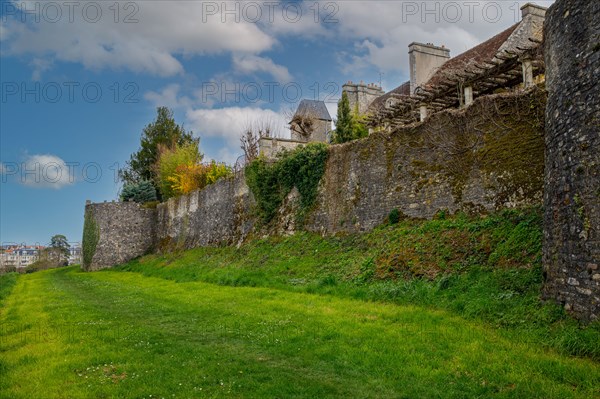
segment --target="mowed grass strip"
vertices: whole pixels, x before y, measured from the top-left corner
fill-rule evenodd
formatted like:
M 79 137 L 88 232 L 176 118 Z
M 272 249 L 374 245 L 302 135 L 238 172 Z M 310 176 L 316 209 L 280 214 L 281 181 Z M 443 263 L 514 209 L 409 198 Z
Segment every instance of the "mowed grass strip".
M 264 288 L 227 287 L 197 282 L 180 283 L 127 272 L 82 273 L 71 267 L 21 276 L 1 309 L 0 364 L 0 398 L 102 398 L 325 397 L 421 398 L 438 397 L 588 398 L 600 396 L 600 365 L 588 359 L 571 358 L 554 352 L 506 340 L 491 329 L 446 313 L 414 307 L 369 303 L 363 301 Z

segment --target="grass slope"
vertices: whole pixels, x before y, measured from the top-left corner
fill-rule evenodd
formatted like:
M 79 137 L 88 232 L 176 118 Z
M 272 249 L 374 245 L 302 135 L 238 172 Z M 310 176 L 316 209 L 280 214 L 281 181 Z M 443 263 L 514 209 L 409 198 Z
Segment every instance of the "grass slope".
M 121 398 L 178 397 L 189 398 L 222 397 L 392 397 L 407 398 L 424 397 L 589 398 L 597 395 L 600 384 L 600 365 L 590 360 L 574 358 L 507 339 L 489 327 L 439 311 L 265 288 L 227 287 L 197 282 L 181 283 L 125 272 L 84 273 L 69 267 L 20 276 L 13 292 L 6 300 L 2 312 L 3 329 L 0 349 L 2 354 L 0 398 Z
M 541 268 L 542 212 L 539 208 L 520 210 L 508 210 L 482 218 L 472 218 L 462 215 L 447 218 L 443 215 L 432 221 L 404 221 L 396 225 L 384 225 L 364 235 L 343 235 L 324 238 L 316 234 L 301 233 L 288 237 L 271 237 L 254 240 L 241 247 L 201 248 L 173 254 L 148 256 L 125 265 L 118 269 L 181 282 L 200 281 L 228 286 L 257 286 L 275 288 L 296 292 L 316 293 L 363 300 L 422 306 L 432 309 L 439 309 L 498 328 L 515 339 L 559 350 L 567 354 L 590 357 L 600 362 L 600 321 L 584 328 L 566 314 L 560 306 L 540 301 L 540 291 L 543 281 Z
M 541 215 L 538 209 L 505 212 L 479 219 L 460 216 L 429 221 L 405 221 L 393 226 L 383 226 L 366 234 L 323 238 L 309 233 L 253 240 L 241 247 L 203 248 L 167 255 L 152 255 L 108 271 L 84 273 L 71 267 L 18 276 L 0 276 L 0 398 L 93 398 L 336 397 L 418 397 L 583 398 L 600 397 L 600 324 L 583 327 L 567 316 L 560 307 L 538 300 L 542 280 L 540 263 Z

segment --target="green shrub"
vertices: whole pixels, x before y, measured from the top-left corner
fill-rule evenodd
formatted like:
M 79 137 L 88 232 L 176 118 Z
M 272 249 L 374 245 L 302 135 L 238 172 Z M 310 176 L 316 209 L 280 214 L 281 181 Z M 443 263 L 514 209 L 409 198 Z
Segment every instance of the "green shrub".
M 263 157 L 258 157 L 246 167 L 246 181 L 256 201 L 257 211 L 259 216 L 264 223 L 268 223 L 275 215 L 278 208 L 283 200 L 282 193 L 283 189 L 280 184 L 279 179 L 279 173 L 280 165 L 277 163 L 271 164 Z
M 300 194 L 300 212 L 299 216 L 301 220 L 306 213 L 313 205 L 318 193 L 318 185 L 325 170 L 325 165 L 328 155 L 328 147 L 322 143 L 311 143 L 306 146 L 302 146 L 292 151 L 285 151 L 279 154 L 275 162 L 271 162 L 262 157 L 257 158 L 246 167 L 246 181 L 255 198 L 259 216 L 264 223 L 270 222 L 276 214 L 284 199 L 295 186 Z
M 394 209 L 389 213 L 388 220 L 390 224 L 397 224 L 400 220 L 400 213 L 398 209 Z
M 202 184 L 200 188 L 202 188 L 208 185 L 213 184 L 222 179 L 227 179 L 233 177 L 233 172 L 232 168 L 224 163 L 219 163 L 213 160 L 211 163 L 203 165 L 203 173 Z
M 434 219 L 437 220 L 446 220 L 449 213 L 450 212 L 446 209 L 441 209 L 435 214 Z
M 338 111 L 337 115 L 336 128 L 333 134 L 332 141 L 337 144 L 343 143 L 369 136 L 368 135 L 368 129 L 366 123 L 366 117 L 359 114 L 358 108 L 358 104 L 356 104 L 355 109 L 351 112 L 349 101 L 346 93 L 342 92 L 342 97 L 338 105 Z
M 158 200 L 156 190 L 153 184 L 149 181 L 142 181 L 142 182 L 124 185 L 123 189 L 119 198 L 123 201 L 129 201 L 131 200 L 138 203 L 144 203 Z

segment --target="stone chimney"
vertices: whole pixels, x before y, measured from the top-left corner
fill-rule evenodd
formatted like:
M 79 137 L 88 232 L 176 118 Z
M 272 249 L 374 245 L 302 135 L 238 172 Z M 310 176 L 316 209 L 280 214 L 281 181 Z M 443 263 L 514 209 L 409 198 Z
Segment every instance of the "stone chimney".
M 537 17 L 545 18 L 547 8 L 531 3 L 527 3 L 521 7 L 522 14 L 522 18 L 524 18 L 529 15 L 531 15 Z
M 416 88 L 427 82 L 434 74 L 440 66 L 450 59 L 450 50 L 443 46 L 439 47 L 430 43 L 426 44 L 412 42 L 409 46 L 410 76 L 410 87 L 411 93 L 414 93 Z

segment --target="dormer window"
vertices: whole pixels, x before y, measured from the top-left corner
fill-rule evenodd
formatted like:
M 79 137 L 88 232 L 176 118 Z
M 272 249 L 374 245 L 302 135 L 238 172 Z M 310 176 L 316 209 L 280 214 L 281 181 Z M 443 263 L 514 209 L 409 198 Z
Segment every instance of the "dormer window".
M 392 98 L 388 98 L 385 103 L 385 107 L 389 109 L 396 105 L 398 102 L 398 101 Z

